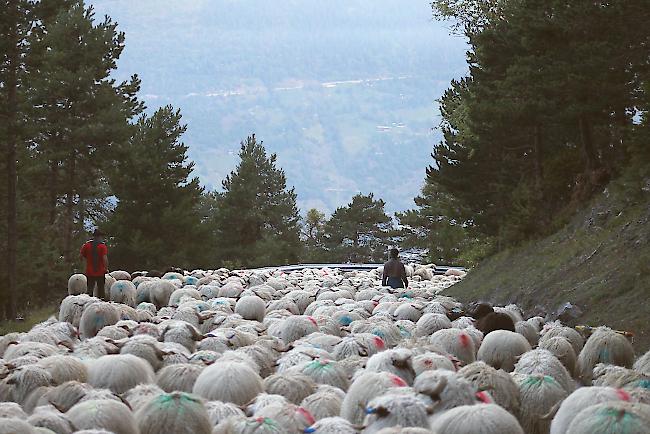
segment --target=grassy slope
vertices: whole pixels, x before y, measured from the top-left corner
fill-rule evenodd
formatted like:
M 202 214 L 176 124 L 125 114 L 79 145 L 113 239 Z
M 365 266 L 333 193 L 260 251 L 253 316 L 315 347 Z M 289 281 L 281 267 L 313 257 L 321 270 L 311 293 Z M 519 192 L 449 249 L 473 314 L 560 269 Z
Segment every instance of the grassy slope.
M 650 345 L 650 193 L 630 204 L 623 191 L 615 194 L 606 192 L 596 198 L 565 227 L 553 235 L 500 253 L 484 261 L 460 283 L 450 288 L 447 293 L 463 301 L 488 300 L 494 303 L 515 302 L 531 314 L 541 311 L 553 311 L 566 302 L 577 304 L 584 313 L 571 324 L 606 325 L 616 329 L 635 332 L 635 349 L 638 354 L 647 351 Z

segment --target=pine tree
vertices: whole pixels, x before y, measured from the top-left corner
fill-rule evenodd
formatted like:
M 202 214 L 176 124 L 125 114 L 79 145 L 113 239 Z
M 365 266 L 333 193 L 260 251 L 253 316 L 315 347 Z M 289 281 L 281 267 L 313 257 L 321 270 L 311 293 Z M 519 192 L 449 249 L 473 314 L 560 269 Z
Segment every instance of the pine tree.
M 376 201 L 371 193 L 367 195 L 357 194 L 347 206 L 337 208 L 327 222 L 325 227 L 326 239 L 326 246 L 329 252 L 329 256 L 333 261 L 360 263 L 382 261 L 386 256 L 392 228 L 392 220 L 384 211 L 385 202 L 380 199 Z
M 304 242 L 305 249 L 304 250 L 303 262 L 320 262 L 326 260 L 326 252 L 324 244 L 324 232 L 326 220 L 325 214 L 318 210 L 319 209 L 311 208 L 307 213 L 303 221 L 302 228 L 302 238 Z
M 262 142 L 257 142 L 254 134 L 241 143 L 239 155 L 240 161 L 235 170 L 230 173 L 222 183 L 223 191 L 216 193 L 217 203 L 217 210 L 214 220 L 215 231 L 218 242 L 218 256 L 222 262 L 230 266 L 262 266 L 295 263 L 301 255 L 301 245 L 299 235 L 299 216 L 296 204 L 296 194 L 293 188 L 287 189 L 285 172 L 276 166 L 277 154 L 267 155 Z
M 142 115 L 133 128 L 133 134 L 128 144 L 119 150 L 119 158 L 109 172 L 110 186 L 117 200 L 116 210 L 105 225 L 112 244 L 111 255 L 112 266 L 127 269 L 159 269 L 171 266 L 187 267 L 200 265 L 206 249 L 212 242 L 200 211 L 204 200 L 198 178 L 190 178 L 195 163 L 187 161 L 187 147 L 180 140 L 187 127 L 181 124 L 181 113 L 169 106 L 158 109 L 151 117 Z

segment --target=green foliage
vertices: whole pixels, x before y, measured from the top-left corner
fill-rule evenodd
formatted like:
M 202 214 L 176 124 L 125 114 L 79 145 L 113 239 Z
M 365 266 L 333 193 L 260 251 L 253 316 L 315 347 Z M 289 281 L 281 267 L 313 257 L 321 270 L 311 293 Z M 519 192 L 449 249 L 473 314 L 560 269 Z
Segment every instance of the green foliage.
M 472 47 L 468 53 L 469 76 L 453 82 L 440 101 L 444 140 L 433 152 L 434 163 L 427 171 L 426 184 L 416 210 L 400 216 L 416 237 L 414 241 L 436 250 L 459 231 L 471 231 L 477 240 L 490 239 L 497 250 L 548 233 L 557 217 L 572 212 L 631 163 L 649 160 L 642 158 L 647 147 L 648 56 L 650 10 L 640 2 L 595 3 L 588 0 L 518 1 L 442 0 L 433 2 L 434 16 L 455 20 L 457 30 L 462 30 Z M 448 258 L 464 256 L 463 251 L 479 251 L 470 244 L 456 252 L 443 250 Z M 643 164 L 638 164 L 638 180 L 643 179 Z M 641 122 L 635 122 L 636 110 L 641 110 Z
M 213 222 L 217 245 L 217 258 L 222 262 L 227 261 L 249 267 L 258 266 L 276 265 L 296 262 L 300 254 L 301 246 L 299 234 L 299 217 L 294 188 L 287 189 L 285 172 L 276 166 L 277 155 L 273 154 L 267 156 L 263 143 L 256 140 L 254 134 L 241 143 L 239 155 L 240 161 L 235 170 L 230 173 L 222 183 L 223 191 L 214 194 L 216 202 L 216 211 Z
M 371 193 L 367 195 L 357 194 L 347 206 L 337 208 L 325 225 L 325 246 L 328 258 L 333 261 L 359 263 L 384 261 L 392 233 L 392 220 L 384 211 L 385 204 L 383 200 L 375 200 L 374 195 Z
M 326 219 L 324 213 L 312 207 L 307 213 L 302 223 L 301 237 L 304 244 L 304 249 L 302 262 L 311 263 L 316 263 L 326 261 L 325 250 L 325 229 Z
M 181 113 L 169 106 L 157 110 L 151 117 L 141 116 L 134 126 L 133 133 L 127 145 L 119 151 L 120 157 L 109 170 L 109 181 L 118 204 L 105 227 L 111 237 L 112 250 L 110 256 L 113 267 L 127 269 L 164 269 L 170 266 L 185 267 L 196 266 L 209 259 L 203 255 L 207 252 L 200 246 L 207 240 L 208 228 L 203 222 L 201 210 L 203 198 L 198 178 L 190 178 L 194 163 L 187 161 L 187 146 L 180 141 L 187 127 L 181 124 Z

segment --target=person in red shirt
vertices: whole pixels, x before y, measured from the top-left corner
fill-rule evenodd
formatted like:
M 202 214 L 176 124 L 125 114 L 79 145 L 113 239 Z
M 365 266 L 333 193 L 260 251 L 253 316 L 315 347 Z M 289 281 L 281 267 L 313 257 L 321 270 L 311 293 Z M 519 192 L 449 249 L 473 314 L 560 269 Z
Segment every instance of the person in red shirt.
M 101 238 L 104 234 L 99 229 L 95 229 L 92 239 L 83 244 L 80 251 L 80 260 L 86 260 L 86 269 L 85 274 L 87 278 L 87 293 L 92 296 L 96 284 L 99 299 L 106 300 L 105 293 L 105 274 L 108 273 L 108 261 L 107 257 L 108 251 L 106 244 Z

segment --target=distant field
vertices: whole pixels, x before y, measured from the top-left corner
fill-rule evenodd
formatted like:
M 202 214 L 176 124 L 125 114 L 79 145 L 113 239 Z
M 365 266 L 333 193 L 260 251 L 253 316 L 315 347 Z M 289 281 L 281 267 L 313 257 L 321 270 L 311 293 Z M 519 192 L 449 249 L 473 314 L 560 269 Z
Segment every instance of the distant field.
M 47 319 L 51 316 L 57 314 L 58 310 L 58 306 L 48 306 L 28 312 L 25 316 L 24 320 L 5 321 L 0 323 L 0 335 L 4 335 L 11 332 L 25 332 L 31 329 L 34 325 Z

